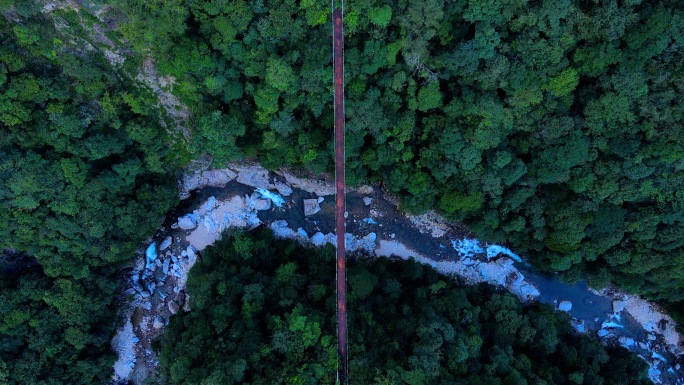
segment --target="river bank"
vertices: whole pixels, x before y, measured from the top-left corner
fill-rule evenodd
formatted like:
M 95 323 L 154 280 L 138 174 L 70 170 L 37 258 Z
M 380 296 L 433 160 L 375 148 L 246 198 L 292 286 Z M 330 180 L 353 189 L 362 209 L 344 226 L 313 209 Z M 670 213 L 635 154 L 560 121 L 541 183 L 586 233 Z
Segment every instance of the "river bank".
M 214 242 L 226 228 L 270 226 L 277 236 L 291 238 L 312 246 L 334 243 L 334 186 L 330 180 L 300 178 L 285 170 L 273 174 L 255 164 L 240 163 L 221 170 L 197 171 L 185 176 L 180 186 L 181 197 L 187 198 L 168 218 L 156 235 L 146 243 L 129 275 L 131 306 L 124 314 L 126 321 L 113 343 L 119 354 L 115 381 L 139 383 L 156 372 L 156 359 L 150 343 L 162 333 L 169 317 L 187 306 L 187 296 L 184 290 L 188 272 L 205 247 Z M 507 289 L 524 301 L 541 301 L 566 311 L 573 317 L 573 324 L 579 332 L 597 333 L 602 340 L 624 346 L 640 355 L 649 363 L 651 379 L 658 384 L 682 384 L 682 343 L 671 319 L 658 311 L 656 306 L 633 296 L 627 296 L 614 290 L 593 291 L 581 283 L 568 285 L 536 272 L 516 254 L 502 246 L 481 243 L 463 228 L 449 223 L 434 212 L 412 217 L 398 212 L 397 200 L 370 185 L 347 191 L 347 245 L 350 251 L 385 257 L 412 258 L 430 265 L 442 273 L 454 275 L 467 284 L 486 282 Z

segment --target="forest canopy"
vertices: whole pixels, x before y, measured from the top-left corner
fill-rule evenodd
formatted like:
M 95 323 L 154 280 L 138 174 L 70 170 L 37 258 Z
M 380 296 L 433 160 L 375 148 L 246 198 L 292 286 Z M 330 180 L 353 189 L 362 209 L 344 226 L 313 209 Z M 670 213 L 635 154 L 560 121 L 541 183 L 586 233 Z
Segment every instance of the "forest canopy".
M 549 305 L 522 306 L 515 296 L 491 286 L 460 286 L 451 278 L 439 274 L 429 267 L 410 261 L 354 259 L 350 261 L 348 272 L 350 382 L 357 384 L 488 384 L 648 384 L 645 362 L 623 349 L 603 348 L 596 337 L 574 333 L 567 315 L 556 313 Z M 160 341 L 160 367 L 168 384 L 334 384 L 337 367 L 334 266 L 334 248 L 305 248 L 290 240 L 274 240 L 271 229 L 262 228 L 254 231 L 227 236 L 203 252 L 203 256 L 190 273 L 188 284 L 191 311 L 175 314 Z
M 682 1 L 523 1 L 374 0 L 345 2 L 346 53 L 347 170 L 350 183 L 377 182 L 403 197 L 403 207 L 412 212 L 436 207 L 453 219 L 465 222 L 481 239 L 507 243 L 544 270 L 564 272 L 568 278 L 589 277 L 598 287 L 610 280 L 627 289 L 658 300 L 679 301 L 684 300 L 684 112 L 682 103 L 684 67 L 684 16 Z M 275 0 L 268 1 L 120 0 L 127 20 L 121 28 L 135 49 L 155 56 L 160 71 L 177 79 L 173 90 L 194 110 L 195 122 L 191 150 L 208 152 L 218 164 L 243 157 L 257 157 L 266 167 L 299 166 L 318 172 L 332 169 L 332 99 L 329 4 L 324 2 Z
M 83 2 L 0 1 L 0 248 L 26 252 L 36 259 L 22 269 L 0 257 L 0 384 L 89 384 L 109 381 L 114 357 L 110 345 L 120 293 L 120 270 L 176 203 L 178 167 L 189 158 L 209 154 L 216 165 L 240 158 L 256 158 L 268 168 L 303 167 L 318 173 L 332 169 L 332 81 L 329 4 L 307 0 L 91 0 Z M 439 210 L 450 218 L 467 224 L 482 240 L 505 242 L 544 270 L 562 272 L 567 278 L 587 278 L 599 287 L 610 279 L 627 290 L 674 303 L 684 301 L 684 162 L 682 94 L 684 71 L 684 4 L 675 0 L 572 1 L 372 0 L 345 4 L 348 182 L 378 183 L 401 197 L 405 211 Z M 602 379 L 607 383 L 642 383 L 644 365 L 621 349 L 608 353 L 595 340 L 571 334 L 567 320 L 541 305 L 522 307 L 514 298 L 486 287 L 459 288 L 420 265 L 357 261 L 350 269 L 353 375 L 369 383 L 459 381 L 466 383 L 519 383 L 575 383 Z M 335 365 L 330 277 L 325 254 L 274 241 L 264 232 L 253 239 L 244 235 L 222 242 L 206 259 L 222 264 L 217 271 L 197 267 L 211 285 L 191 279 L 195 311 L 175 318 L 160 348 L 167 376 L 178 384 L 206 377 L 222 381 L 268 383 L 268 378 L 330 379 Z M 190 107 L 192 135 L 187 144 L 167 125 L 155 94 L 134 78 L 142 57 L 150 58 L 181 100 Z M 124 67 L 112 66 L 92 30 L 97 18 L 75 4 L 104 4 L 101 15 L 129 40 Z M 251 264 L 272 256 L 277 245 L 280 259 Z M 230 350 L 230 365 L 216 357 Z M 387 301 L 404 304 L 396 314 Z
M 15 269 L 11 258 L 0 258 L 0 358 L 0 384 L 102 384 L 111 379 L 114 354 L 110 347 L 118 307 L 126 300 L 120 297 L 120 269 L 133 258 L 141 241 L 155 231 L 164 216 L 177 202 L 176 173 L 177 157 L 171 150 L 176 140 L 162 127 L 156 99 L 151 92 L 111 66 L 78 22 L 93 16 L 70 9 L 55 11 L 48 16 L 42 13 L 40 2 L 22 1 L 15 5 L 0 1 L 0 93 L 0 251 L 10 249 L 29 253 L 36 261 L 30 268 Z

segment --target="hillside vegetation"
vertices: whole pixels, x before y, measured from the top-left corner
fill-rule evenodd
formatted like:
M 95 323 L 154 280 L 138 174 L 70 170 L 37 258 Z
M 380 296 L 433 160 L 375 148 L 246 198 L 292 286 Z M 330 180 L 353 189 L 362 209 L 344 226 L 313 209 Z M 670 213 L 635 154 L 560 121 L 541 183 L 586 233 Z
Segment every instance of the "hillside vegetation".
M 160 125 L 160 118 L 153 95 L 113 68 L 97 50 L 92 49 L 79 21 L 89 16 L 66 8 L 47 15 L 40 13 L 41 4 L 30 1 L 21 1 L 12 6 L 0 1 L 0 124 L 0 248 L 24 251 L 35 257 L 40 266 L 15 269 L 10 259 L 0 258 L 0 373 L 0 384 L 103 384 L 110 379 L 115 358 L 110 346 L 117 308 L 126 300 L 116 296 L 121 267 L 131 261 L 141 241 L 155 231 L 164 216 L 177 202 L 174 161 L 170 151 L 174 141 Z

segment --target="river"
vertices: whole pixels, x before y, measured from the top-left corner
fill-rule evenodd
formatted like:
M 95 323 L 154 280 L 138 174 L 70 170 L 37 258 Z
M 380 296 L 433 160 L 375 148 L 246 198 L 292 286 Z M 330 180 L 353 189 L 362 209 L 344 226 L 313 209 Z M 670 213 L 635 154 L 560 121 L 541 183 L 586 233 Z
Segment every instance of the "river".
M 236 226 L 244 227 L 271 226 L 278 236 L 295 238 L 306 244 L 320 245 L 326 242 L 334 243 L 334 188 L 331 181 L 300 179 L 286 171 L 278 175 L 270 173 L 256 165 L 235 164 L 227 169 L 208 173 L 197 172 L 185 178 L 182 195 L 187 198 L 168 216 L 164 225 L 142 249 L 136 265 L 131 269 L 129 294 L 135 297 L 132 306 L 124 315 L 127 321 L 113 342 L 120 355 L 117 372 L 117 379 L 140 383 L 156 371 L 156 358 L 151 348 L 151 341 L 162 333 L 168 318 L 187 302 L 184 290 L 188 272 L 203 248 L 218 238 L 224 228 Z M 390 257 L 411 258 L 431 265 L 441 272 L 457 276 L 463 283 L 489 282 L 510 291 L 524 301 L 538 301 L 565 309 L 573 319 L 572 323 L 579 332 L 596 333 L 607 343 L 619 344 L 638 354 L 649 363 L 651 379 L 656 383 L 679 385 L 684 383 L 684 346 L 674 328 L 674 321 L 659 312 L 655 305 L 615 290 L 592 291 L 584 282 L 569 284 L 539 272 L 505 248 L 479 242 L 462 226 L 449 223 L 434 213 L 418 216 L 410 216 L 399 212 L 395 199 L 376 188 L 365 186 L 347 193 L 347 217 L 348 247 L 353 251 Z M 255 188 L 266 188 L 284 198 L 284 204 L 280 207 L 256 192 Z M 155 260 L 150 262 L 149 248 L 156 250 Z M 305 200 L 309 200 L 309 215 L 305 215 Z M 179 227 L 184 217 L 186 223 Z

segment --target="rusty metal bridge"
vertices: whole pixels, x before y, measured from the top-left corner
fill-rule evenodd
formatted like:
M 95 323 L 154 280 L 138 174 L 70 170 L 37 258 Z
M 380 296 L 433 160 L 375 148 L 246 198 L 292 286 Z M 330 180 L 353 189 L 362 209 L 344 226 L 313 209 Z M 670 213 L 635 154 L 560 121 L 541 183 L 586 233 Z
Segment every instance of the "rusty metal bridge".
M 347 338 L 346 268 L 345 231 L 346 233 L 345 216 L 346 209 L 345 200 L 345 123 L 344 100 L 344 48 L 343 21 L 344 5 L 343 0 L 332 0 L 333 42 L 334 100 L 335 172 L 336 194 L 336 225 L 337 247 L 336 257 L 337 301 L 337 320 L 338 350 L 340 361 L 337 379 L 338 384 L 346 385 L 348 377 Z

